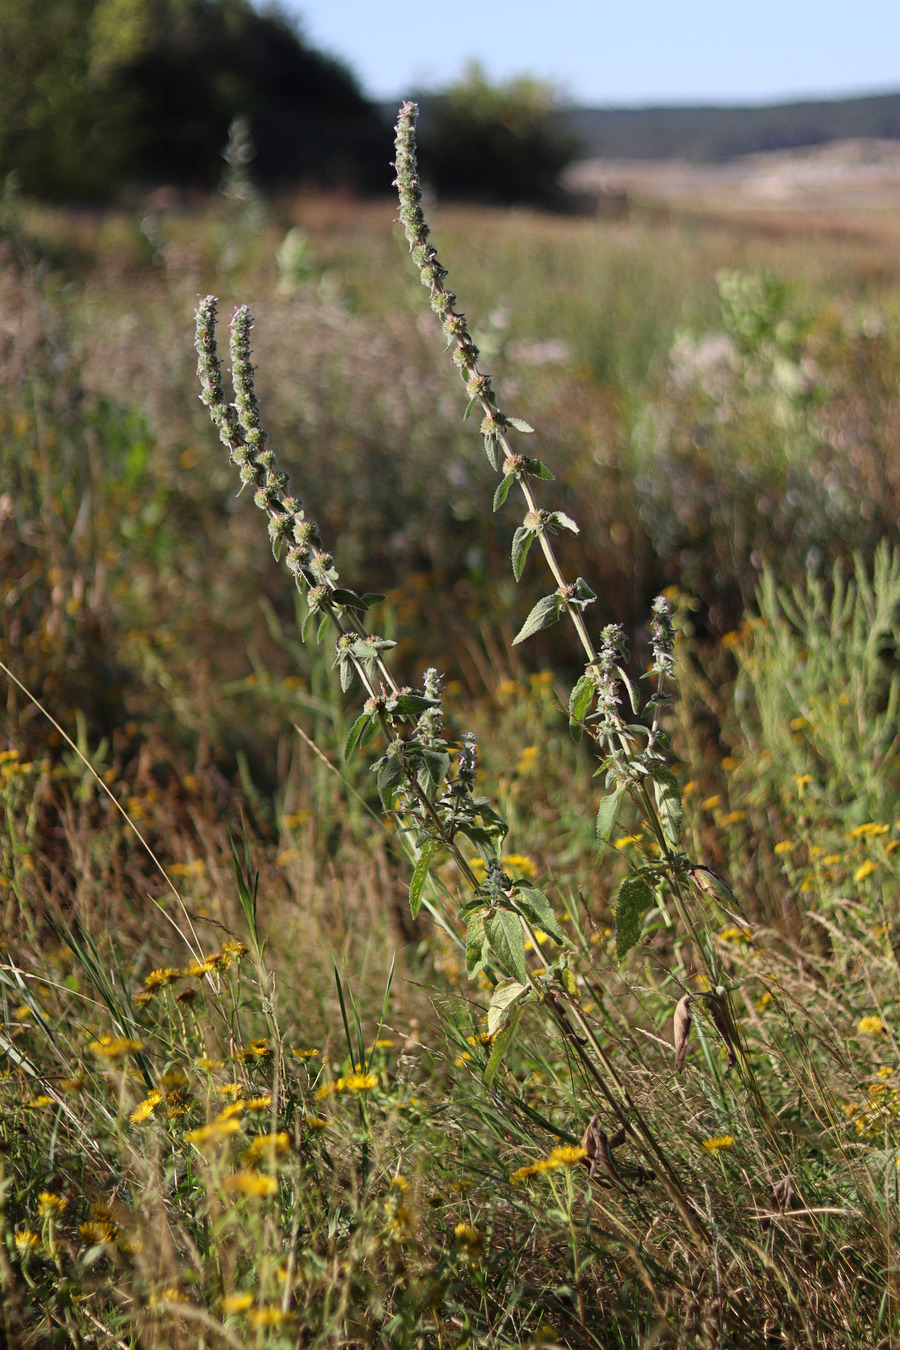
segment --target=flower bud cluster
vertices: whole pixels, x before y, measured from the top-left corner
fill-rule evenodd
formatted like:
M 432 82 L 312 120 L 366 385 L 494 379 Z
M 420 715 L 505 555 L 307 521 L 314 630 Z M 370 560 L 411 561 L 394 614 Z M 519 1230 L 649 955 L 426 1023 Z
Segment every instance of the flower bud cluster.
M 651 669 L 653 673 L 669 679 L 674 678 L 674 658 L 675 630 L 668 602 L 664 596 L 657 596 L 653 602 L 650 627 L 652 648 L 654 659 Z
M 415 127 L 418 115 L 418 105 L 407 101 L 401 108 L 396 131 L 396 181 L 400 202 L 399 218 L 403 226 L 413 259 L 419 271 L 421 281 L 430 291 L 432 308 L 441 320 L 444 333 L 455 347 L 452 358 L 466 384 L 470 399 L 478 400 L 489 416 L 496 407 L 496 400 L 489 377 L 477 370 L 478 349 L 471 337 L 465 316 L 454 309 L 457 299 L 453 292 L 444 288 L 447 271 L 439 262 L 436 250 L 428 241 L 430 231 L 421 206 L 422 194 L 417 165 Z M 498 417 L 498 422 L 505 424 L 505 419 Z
M 425 697 L 436 701 L 437 706 L 427 710 L 419 717 L 416 728 L 416 738 L 433 747 L 443 743 L 443 713 L 440 701 L 442 696 L 443 679 L 434 667 L 426 670 L 423 679 L 423 692 Z
M 317 608 L 325 605 L 338 576 L 330 555 L 323 553 L 316 523 L 306 519 L 301 500 L 289 494 L 289 475 L 279 470 L 274 451 L 267 447 L 268 437 L 263 427 L 255 389 L 250 340 L 253 319 L 247 306 L 238 307 L 231 322 L 231 355 L 235 402 L 227 403 L 215 335 L 218 314 L 216 298 L 210 295 L 201 300 L 196 316 L 196 342 L 201 395 L 224 444 L 228 447 L 232 462 L 239 466 L 242 485 L 254 488 L 254 503 L 269 516 L 268 533 L 277 558 L 283 543 L 288 543 L 286 563 L 300 590 L 309 586 L 318 588 Z
M 609 624 L 602 630 L 600 651 L 593 667 L 596 689 L 596 713 L 599 723 L 598 732 L 612 728 L 620 719 L 621 700 L 614 676 L 618 665 L 626 663 L 628 656 L 623 627 L 617 624 Z

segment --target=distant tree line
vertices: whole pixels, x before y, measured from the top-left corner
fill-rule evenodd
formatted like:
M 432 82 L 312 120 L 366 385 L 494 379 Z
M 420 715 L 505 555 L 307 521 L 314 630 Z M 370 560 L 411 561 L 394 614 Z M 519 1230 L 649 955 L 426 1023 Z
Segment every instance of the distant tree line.
M 582 157 L 653 159 L 681 158 L 697 162 L 720 162 L 744 154 L 816 145 L 847 138 L 900 139 L 900 93 L 838 100 L 798 102 L 764 107 L 684 107 L 572 109 L 559 113 L 560 128 L 580 137 Z
M 343 65 L 309 47 L 295 24 L 277 7 L 258 12 L 247 0 L 0 0 L 0 177 L 17 170 L 24 190 L 47 199 L 90 201 L 112 198 L 127 186 L 175 185 L 214 188 L 221 171 L 221 153 L 234 117 L 247 117 L 257 149 L 253 173 L 261 186 L 271 189 L 305 180 L 328 186 L 348 185 L 360 191 L 389 184 L 390 126 Z

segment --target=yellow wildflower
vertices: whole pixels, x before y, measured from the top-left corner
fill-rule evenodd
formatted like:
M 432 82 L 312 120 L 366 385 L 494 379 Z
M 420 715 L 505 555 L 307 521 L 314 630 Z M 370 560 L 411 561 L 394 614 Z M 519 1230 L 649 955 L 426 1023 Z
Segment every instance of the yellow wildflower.
M 202 1127 L 186 1132 L 184 1137 L 186 1142 L 201 1145 L 218 1141 L 235 1133 L 240 1129 L 239 1121 L 235 1119 L 214 1121 Z
M 114 1059 L 120 1058 L 126 1054 L 143 1050 L 143 1041 L 127 1037 L 114 1038 L 105 1033 L 96 1041 L 91 1042 L 89 1048 L 97 1055 L 103 1058 Z
M 250 1196 L 271 1196 L 277 1192 L 278 1184 L 275 1178 L 252 1169 L 247 1169 L 235 1173 L 225 1178 L 224 1187 L 229 1191 Z
M 712 1154 L 722 1150 L 731 1149 L 734 1145 L 734 1138 L 730 1135 L 723 1135 L 721 1136 L 715 1136 L 702 1141 L 701 1146 L 705 1152 Z
M 290 1319 L 291 1313 L 282 1311 L 278 1306 L 264 1305 L 251 1309 L 248 1313 L 248 1319 L 251 1325 L 259 1328 L 280 1325 Z
M 571 1166 L 587 1157 L 587 1150 L 579 1146 L 560 1146 L 552 1150 L 547 1160 L 559 1165 Z
M 290 1136 L 286 1131 L 262 1135 L 256 1137 L 242 1156 L 242 1162 L 248 1166 L 254 1165 L 263 1157 L 273 1158 L 282 1156 L 289 1151 L 290 1143 Z
M 144 981 L 144 987 L 146 991 L 151 993 L 174 982 L 181 977 L 181 970 L 177 968 L 160 968 L 151 972 Z
M 775 844 L 774 849 L 774 853 L 777 855 L 783 855 L 792 851 L 795 845 L 793 840 L 783 840 Z
M 718 823 L 722 827 L 726 827 L 747 820 L 747 812 L 744 810 L 735 810 L 722 816 Z
M 884 1022 L 879 1016 L 873 1015 L 867 1015 L 862 1018 L 858 1025 L 859 1034 L 876 1036 L 884 1033 L 886 1029 Z
M 711 810 L 721 805 L 721 796 L 718 794 L 714 794 L 701 802 L 702 809 L 707 810 Z
M 92 1246 L 106 1244 L 114 1242 L 118 1234 L 116 1226 L 106 1222 L 93 1220 L 82 1223 L 79 1227 L 79 1234 L 85 1244 Z
M 888 832 L 889 826 L 885 824 L 880 824 L 873 822 L 867 822 L 856 827 L 848 833 L 846 837 L 850 839 L 882 835 Z
M 14 1241 L 17 1248 L 22 1254 L 35 1250 L 40 1244 L 40 1236 L 32 1230 L 28 1229 L 16 1230 Z
M 301 1060 L 307 1060 L 318 1056 L 320 1052 L 318 1049 L 293 1049 L 291 1052 L 293 1056 Z
M 227 1314 L 235 1314 L 244 1312 L 251 1308 L 254 1302 L 254 1296 L 250 1293 L 244 1292 L 225 1296 L 220 1300 L 220 1306 L 223 1313 Z
M 875 863 L 870 860 L 866 860 L 855 870 L 853 878 L 854 882 L 860 882 L 877 870 Z
M 148 1095 L 130 1114 L 130 1120 L 134 1123 L 140 1123 L 149 1119 L 162 1099 L 162 1092 L 159 1090 L 153 1090 Z
M 40 1217 L 59 1217 L 69 1205 L 66 1198 L 45 1190 L 38 1194 L 38 1213 Z

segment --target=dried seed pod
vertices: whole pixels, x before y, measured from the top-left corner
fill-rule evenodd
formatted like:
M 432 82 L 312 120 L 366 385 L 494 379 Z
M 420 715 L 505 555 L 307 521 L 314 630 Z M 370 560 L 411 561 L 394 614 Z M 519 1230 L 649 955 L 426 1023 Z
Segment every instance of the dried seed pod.
M 673 1021 L 674 1029 L 674 1044 L 676 1056 L 676 1074 L 680 1074 L 685 1061 L 692 1018 L 690 1009 L 691 995 L 687 994 L 680 999 L 675 1008 Z

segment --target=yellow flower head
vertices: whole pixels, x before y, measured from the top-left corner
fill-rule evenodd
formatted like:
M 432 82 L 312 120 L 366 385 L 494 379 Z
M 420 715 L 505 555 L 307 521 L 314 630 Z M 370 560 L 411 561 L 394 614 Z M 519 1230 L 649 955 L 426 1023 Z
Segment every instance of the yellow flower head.
M 702 1141 L 701 1146 L 705 1152 L 712 1154 L 722 1150 L 731 1149 L 734 1145 L 734 1138 L 730 1135 L 722 1135 L 709 1138 Z
M 43 1218 L 60 1216 L 68 1206 L 68 1200 L 64 1197 L 52 1193 L 45 1190 L 38 1194 L 38 1215 Z
M 288 1152 L 290 1145 L 290 1138 L 287 1132 L 282 1131 L 263 1135 L 256 1137 L 242 1156 L 242 1162 L 248 1166 L 252 1166 L 264 1158 L 272 1159 L 282 1156 Z
M 587 1157 L 587 1150 L 579 1146 L 560 1146 L 552 1150 L 548 1160 L 558 1165 L 571 1166 Z
M 23 1254 L 34 1250 L 40 1246 L 40 1236 L 32 1230 L 28 1229 L 16 1230 L 15 1237 L 15 1244 L 18 1250 Z
M 858 1025 L 858 1030 L 860 1034 L 877 1036 L 883 1034 L 886 1029 L 885 1025 L 880 1017 L 873 1015 L 863 1016 Z
M 118 1059 L 129 1053 L 133 1053 L 143 1049 L 143 1041 L 125 1037 L 113 1038 L 107 1034 L 92 1042 L 88 1048 L 101 1058 Z
M 276 1193 L 278 1189 L 278 1184 L 275 1178 L 251 1169 L 247 1169 L 235 1173 L 225 1178 L 224 1186 L 227 1190 L 249 1196 L 270 1196 Z
M 146 1121 L 152 1115 L 162 1099 L 162 1092 L 159 1090 L 153 1090 L 148 1095 L 135 1109 L 130 1115 L 130 1120 L 134 1123 L 140 1123 Z
M 254 1296 L 250 1293 L 245 1292 L 225 1296 L 221 1299 L 220 1306 L 223 1313 L 227 1314 L 235 1314 L 244 1312 L 253 1306 Z

